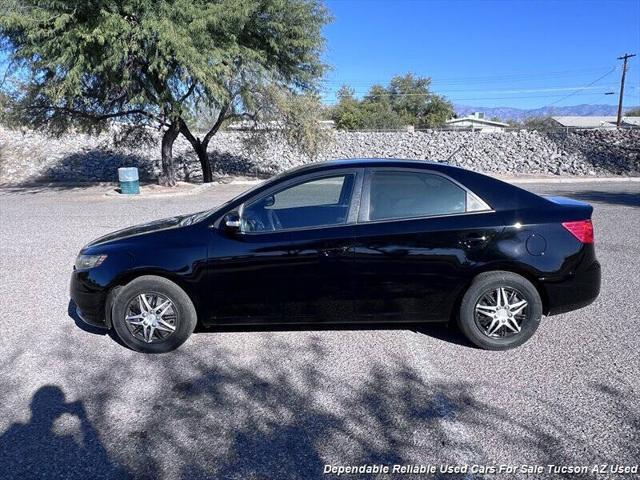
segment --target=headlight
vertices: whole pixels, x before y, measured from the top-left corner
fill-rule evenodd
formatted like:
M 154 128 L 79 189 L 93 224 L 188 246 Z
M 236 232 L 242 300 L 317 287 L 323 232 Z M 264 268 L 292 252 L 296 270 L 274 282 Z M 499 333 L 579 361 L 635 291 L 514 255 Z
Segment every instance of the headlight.
M 78 255 L 75 262 L 75 268 L 78 270 L 84 270 L 93 268 L 98 266 L 102 264 L 107 257 L 107 255 Z

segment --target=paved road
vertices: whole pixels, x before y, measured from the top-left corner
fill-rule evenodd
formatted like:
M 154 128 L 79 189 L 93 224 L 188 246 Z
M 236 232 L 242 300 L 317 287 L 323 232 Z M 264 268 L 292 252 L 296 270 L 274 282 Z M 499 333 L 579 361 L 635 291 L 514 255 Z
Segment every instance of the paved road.
M 165 479 L 210 478 L 321 478 L 324 464 L 347 465 L 366 463 L 404 464 L 555 465 L 631 464 L 640 460 L 640 338 L 638 331 L 640 303 L 640 184 L 595 183 L 575 185 L 526 185 L 533 190 L 572 196 L 594 203 L 598 255 L 604 271 L 602 296 L 584 310 L 545 320 L 534 338 L 518 350 L 497 353 L 477 350 L 447 328 L 223 331 L 195 334 L 180 350 L 161 356 L 147 356 L 127 350 L 110 337 L 77 325 L 68 314 L 68 277 L 76 252 L 90 239 L 123 226 L 213 206 L 247 186 L 220 186 L 198 195 L 150 200 L 106 198 L 91 191 L 0 192 L 1 281 L 0 286 L 0 478 L 30 478 L 44 472 L 47 478 L 147 477 Z M 522 474 L 460 474 L 461 478 L 526 478 Z M 544 472 L 527 478 L 562 478 Z

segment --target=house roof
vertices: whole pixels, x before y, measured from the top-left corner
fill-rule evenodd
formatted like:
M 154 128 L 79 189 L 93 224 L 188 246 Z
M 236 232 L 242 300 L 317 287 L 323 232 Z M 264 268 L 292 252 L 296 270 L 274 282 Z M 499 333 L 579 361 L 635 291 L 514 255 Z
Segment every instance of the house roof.
M 448 124 L 452 124 L 464 122 L 472 122 L 478 124 L 503 127 L 509 127 L 509 124 L 496 121 L 488 120 L 483 118 L 479 118 L 474 116 L 468 116 L 464 117 L 451 119 L 446 122 Z
M 584 128 L 613 128 L 616 126 L 617 118 L 616 116 L 552 116 L 553 120 L 565 127 Z M 623 125 L 634 126 L 640 126 L 640 117 L 623 117 L 622 122 Z

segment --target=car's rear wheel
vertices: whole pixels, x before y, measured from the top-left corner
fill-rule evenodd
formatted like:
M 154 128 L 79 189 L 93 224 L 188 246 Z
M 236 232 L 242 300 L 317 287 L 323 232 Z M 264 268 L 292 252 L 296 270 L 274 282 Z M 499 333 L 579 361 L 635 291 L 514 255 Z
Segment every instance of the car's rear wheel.
M 163 353 L 173 350 L 186 341 L 196 326 L 197 318 L 194 306 L 188 295 L 176 284 L 164 278 L 155 276 L 143 276 L 134 280 L 119 290 L 113 302 L 112 313 L 112 322 L 119 337 L 126 345 L 134 350 L 147 353 Z
M 543 310 L 540 296 L 534 285 L 525 278 L 512 272 L 498 271 L 484 273 L 477 276 L 465 294 L 461 303 L 458 326 L 469 340 L 479 347 L 490 350 L 505 350 L 519 346 L 532 337 L 539 325 Z

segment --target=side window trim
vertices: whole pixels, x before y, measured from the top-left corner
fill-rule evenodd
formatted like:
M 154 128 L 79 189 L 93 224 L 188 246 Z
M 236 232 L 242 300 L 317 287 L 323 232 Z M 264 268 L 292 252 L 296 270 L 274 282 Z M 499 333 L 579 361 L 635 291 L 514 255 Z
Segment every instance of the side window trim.
M 364 184 L 362 190 L 362 194 L 360 200 L 360 205 L 358 217 L 357 222 L 360 223 L 369 222 L 370 196 L 371 185 L 371 181 L 374 171 L 377 171 L 377 169 L 370 168 L 366 168 L 363 176 L 364 178 Z
M 275 234 L 283 232 L 310 230 L 324 228 L 334 228 L 352 225 L 356 223 L 360 201 L 362 197 L 363 177 L 363 168 L 351 168 L 347 169 L 325 170 L 311 173 L 282 182 L 248 199 L 236 208 L 242 218 L 245 208 L 265 197 L 276 194 L 281 191 L 312 181 L 335 177 L 353 175 L 354 177 L 354 182 L 350 198 L 349 208 L 345 222 L 338 224 L 329 224 L 306 227 L 287 228 L 274 231 L 259 231 L 255 232 L 247 231 L 240 232 L 244 235 L 256 235 Z
M 487 203 L 468 188 L 459 182 L 447 175 L 443 173 L 427 169 L 411 168 L 385 167 L 374 167 L 370 168 L 366 168 L 364 174 L 364 184 L 362 188 L 362 195 L 360 199 L 360 205 L 357 223 L 377 223 L 425 219 L 473 214 L 490 213 L 494 211 Z M 460 188 L 464 190 L 467 198 L 466 202 L 468 205 L 468 197 L 471 196 L 487 208 L 486 209 L 467 211 L 465 205 L 465 212 L 460 212 L 444 214 L 424 215 L 405 217 L 399 217 L 376 220 L 369 220 L 369 216 L 371 185 L 371 181 L 375 172 L 412 172 L 439 176 L 448 180 Z

